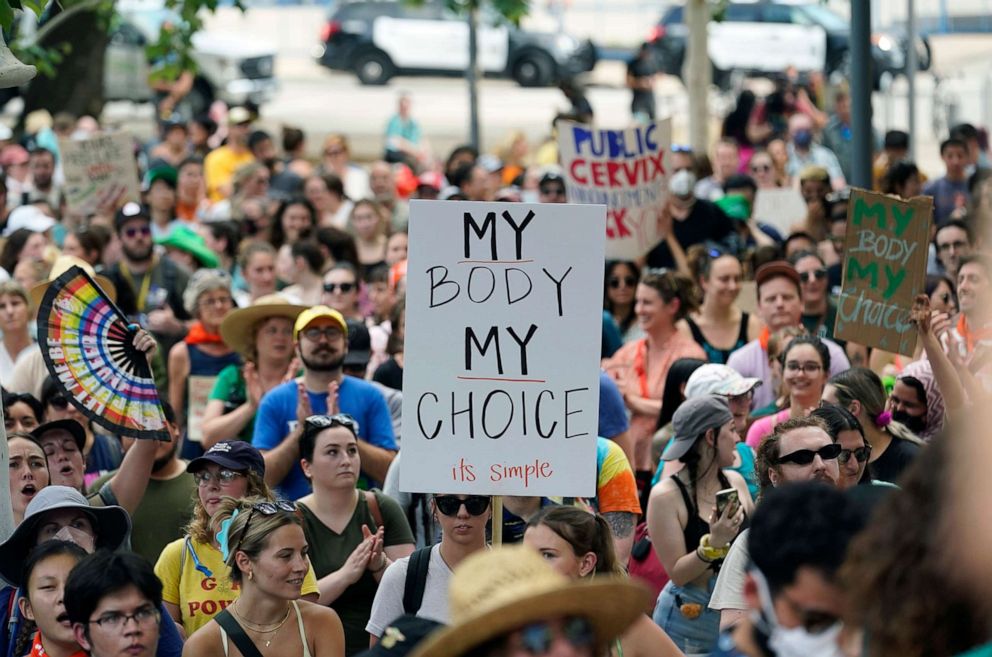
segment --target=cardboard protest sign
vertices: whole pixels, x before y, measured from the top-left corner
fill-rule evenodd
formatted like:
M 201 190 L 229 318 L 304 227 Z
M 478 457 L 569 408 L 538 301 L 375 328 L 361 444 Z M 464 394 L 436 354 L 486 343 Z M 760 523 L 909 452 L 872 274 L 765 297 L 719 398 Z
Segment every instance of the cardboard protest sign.
M 801 194 L 796 188 L 789 188 L 757 189 L 752 217 L 775 228 L 784 236 L 790 234 L 793 225 L 803 222 L 807 213 L 807 206 Z
M 602 307 L 605 207 L 590 205 L 412 201 L 410 207 L 405 336 L 401 491 L 498 495 L 595 496 Z
M 834 335 L 839 338 L 909 356 L 914 354 L 917 338 L 916 327 L 910 323 L 910 312 L 915 296 L 924 292 L 928 251 L 930 218 L 932 214 L 932 197 L 916 197 L 906 202 L 890 196 L 854 189 L 850 197 L 845 245 L 842 289 L 839 296 Z
M 633 260 L 645 254 L 658 242 L 657 217 L 667 198 L 667 177 L 663 159 L 672 141 L 670 120 L 618 130 L 608 130 L 566 121 L 558 122 L 559 157 L 564 169 L 569 202 L 580 204 L 603 204 L 607 206 L 606 240 L 606 257 L 613 259 Z
M 65 181 L 65 196 L 70 212 L 84 216 L 91 214 L 102 204 L 113 201 L 118 207 L 129 201 L 140 201 L 138 172 L 134 155 L 133 137 L 128 133 L 115 133 L 92 137 L 84 140 L 64 139 L 59 142 Z

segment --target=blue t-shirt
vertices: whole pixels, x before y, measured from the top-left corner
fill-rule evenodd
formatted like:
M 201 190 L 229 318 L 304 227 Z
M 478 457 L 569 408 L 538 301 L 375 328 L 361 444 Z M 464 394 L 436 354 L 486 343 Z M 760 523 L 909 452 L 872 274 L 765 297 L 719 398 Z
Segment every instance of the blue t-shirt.
M 373 445 L 390 450 L 397 450 L 391 416 L 382 394 L 371 384 L 363 380 L 349 376 L 343 376 L 338 391 L 338 405 L 341 413 L 350 414 L 359 423 L 359 438 Z M 296 428 L 297 381 L 291 380 L 272 389 L 262 399 L 256 416 L 252 444 L 261 451 L 273 449 Z M 295 500 L 311 493 L 311 486 L 296 462 L 286 477 L 278 486 L 278 490 L 286 499 Z M 313 414 L 323 414 L 327 412 L 327 393 L 307 392 Z M 359 488 L 369 488 L 380 485 L 363 474 L 359 482 Z
M 953 182 L 944 177 L 926 182 L 922 190 L 922 194 L 933 196 L 934 200 L 934 219 L 938 227 L 947 222 L 955 209 L 957 195 L 962 195 L 966 201 L 970 200 L 968 180 Z
M 611 377 L 601 370 L 600 375 L 600 391 L 599 404 L 598 435 L 607 438 L 612 438 L 628 430 L 629 423 L 623 398 L 616 384 Z

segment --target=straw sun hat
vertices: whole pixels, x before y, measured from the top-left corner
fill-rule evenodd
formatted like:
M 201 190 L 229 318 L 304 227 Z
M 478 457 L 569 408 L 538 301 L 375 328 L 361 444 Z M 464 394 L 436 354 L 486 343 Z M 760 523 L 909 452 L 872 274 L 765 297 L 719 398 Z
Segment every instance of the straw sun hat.
M 273 317 L 284 317 L 294 322 L 299 314 L 308 308 L 304 306 L 291 304 L 287 298 L 277 293 L 260 297 L 249 307 L 237 309 L 229 313 L 222 322 L 220 328 L 220 334 L 226 345 L 242 355 L 248 355 L 253 351 L 254 328 L 259 321 Z
M 33 307 L 38 308 L 46 292 L 54 280 L 74 266 L 78 266 L 89 274 L 94 281 L 107 295 L 113 301 L 117 301 L 116 289 L 112 281 L 102 274 L 97 274 L 92 266 L 87 262 L 77 257 L 63 254 L 56 259 L 46 280 L 33 286 L 28 293 Z
M 604 576 L 573 581 L 554 571 L 534 550 L 521 546 L 510 546 L 476 553 L 465 560 L 453 573 L 449 590 L 450 626 L 431 635 L 419 645 L 409 657 L 461 657 L 478 646 L 535 622 L 570 616 L 584 617 L 593 625 L 598 643 L 604 643 L 620 635 L 642 614 L 651 596 L 643 586 L 621 578 Z

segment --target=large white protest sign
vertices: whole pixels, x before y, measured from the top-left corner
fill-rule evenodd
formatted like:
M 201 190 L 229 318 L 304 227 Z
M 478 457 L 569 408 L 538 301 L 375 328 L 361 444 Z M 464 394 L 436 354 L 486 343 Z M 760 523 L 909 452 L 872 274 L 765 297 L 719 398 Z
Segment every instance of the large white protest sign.
M 791 234 L 793 226 L 803 222 L 807 213 L 807 206 L 799 190 L 789 187 L 787 188 L 763 189 L 757 190 L 752 216 L 759 221 L 766 223 L 777 229 L 783 235 Z
M 403 452 L 400 486 L 402 491 L 516 495 L 594 496 L 595 492 L 602 306 L 605 207 L 588 205 L 413 201 L 410 210 L 404 357 Z
M 633 260 L 645 254 L 658 242 L 657 217 L 667 198 L 667 177 L 663 158 L 671 143 L 671 125 L 669 119 L 664 121 L 617 130 L 609 130 L 567 121 L 558 122 L 558 140 L 560 160 L 564 168 L 569 202 L 603 204 L 608 206 L 606 229 L 606 254 L 608 258 Z

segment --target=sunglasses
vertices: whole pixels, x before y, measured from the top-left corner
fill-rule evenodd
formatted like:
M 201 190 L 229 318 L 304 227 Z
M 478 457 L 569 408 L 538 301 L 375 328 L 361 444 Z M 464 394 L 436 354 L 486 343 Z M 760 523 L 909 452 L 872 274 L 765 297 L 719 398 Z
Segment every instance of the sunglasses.
M 123 232 L 125 236 L 129 238 L 133 238 L 139 235 L 143 236 L 147 236 L 151 234 L 151 230 L 149 226 L 145 225 L 140 227 L 132 227 L 126 228 Z
M 520 630 L 520 638 L 521 648 L 532 655 L 542 655 L 547 654 L 558 637 L 562 637 L 575 648 L 581 650 L 590 648 L 594 645 L 596 637 L 593 626 L 587 619 L 580 617 L 567 617 L 563 621 L 554 623 L 546 621 L 528 625 Z
M 305 429 L 310 430 L 319 431 L 338 426 L 342 426 L 350 430 L 353 434 L 357 436 L 359 429 L 359 424 L 350 414 L 336 414 L 334 415 L 313 415 L 306 418 L 304 422 Z
M 473 516 L 480 516 L 489 508 L 490 502 L 490 498 L 486 496 L 469 495 L 462 499 L 453 495 L 446 495 L 442 496 L 435 496 L 434 500 L 438 510 L 445 516 L 456 516 L 461 506 L 464 505 L 468 513 Z
M 323 287 L 324 291 L 330 293 L 335 293 L 339 288 L 342 293 L 348 293 L 352 291 L 356 288 L 356 283 L 325 283 Z
M 542 194 L 546 196 L 565 196 L 566 193 L 564 188 L 556 186 L 552 187 L 541 187 L 539 191 Z
M 772 165 L 753 165 L 749 168 L 754 172 L 768 172 L 772 170 Z
M 818 450 L 798 450 L 789 454 L 778 457 L 777 464 L 792 463 L 803 466 L 811 464 L 817 455 L 824 461 L 837 459 L 842 449 L 840 445 L 833 443 L 823 447 Z
M 239 549 L 245 536 L 247 535 L 251 520 L 256 511 L 265 516 L 271 516 L 281 512 L 292 513 L 297 513 L 297 507 L 295 503 L 283 500 L 279 500 L 274 502 L 261 502 L 253 505 L 240 536 L 237 544 L 231 554 L 235 554 Z
M 219 470 L 215 475 L 206 470 L 199 471 L 192 475 L 197 486 L 202 486 L 215 481 L 221 486 L 228 485 L 237 478 L 245 475 L 244 473 L 224 468 Z
M 858 463 L 864 463 L 870 456 L 871 450 L 870 446 L 867 445 L 854 450 L 842 449 L 838 456 L 838 461 L 842 464 L 847 464 L 853 456 Z
M 800 279 L 805 282 L 810 283 L 816 280 L 822 280 L 826 278 L 827 274 L 827 270 L 824 268 L 820 268 L 812 271 L 799 273 Z
M 625 285 L 627 287 L 633 287 L 637 282 L 635 277 L 631 276 L 626 276 L 621 278 L 611 278 L 608 283 L 611 288 L 616 289 L 621 287 L 621 285 Z

